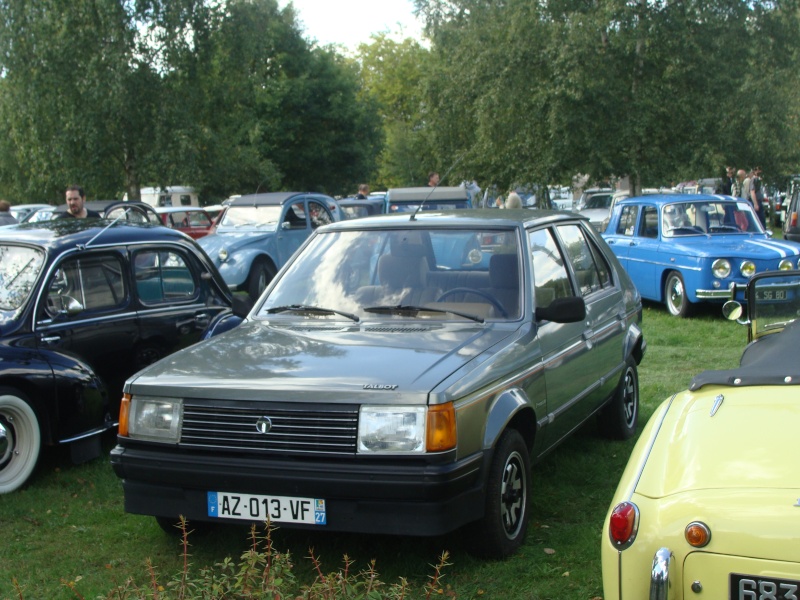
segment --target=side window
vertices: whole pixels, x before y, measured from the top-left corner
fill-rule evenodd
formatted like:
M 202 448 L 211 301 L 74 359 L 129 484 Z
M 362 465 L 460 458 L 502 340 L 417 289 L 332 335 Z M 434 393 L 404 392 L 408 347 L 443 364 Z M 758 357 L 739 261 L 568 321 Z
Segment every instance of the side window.
M 638 213 L 639 205 L 629 205 L 623 207 L 617 229 L 615 234 L 627 236 L 633 236 L 634 234 Z
M 290 229 L 306 229 L 306 223 L 304 203 L 301 201 L 292 204 L 287 210 L 284 218 L 284 222 L 289 224 Z
M 322 225 L 330 223 L 332 219 L 326 207 L 314 200 L 309 200 L 308 205 L 310 218 L 312 229 L 315 229 Z
M 652 206 L 644 206 L 642 214 L 642 237 L 657 239 L 658 235 L 658 213 L 656 207 Z
M 602 255 L 592 244 L 578 225 L 565 225 L 558 227 L 558 233 L 564 243 L 565 249 L 574 272 L 581 295 L 586 296 L 603 288 L 611 285 L 609 266 Z
M 548 307 L 555 299 L 573 296 L 565 263 L 557 244 L 553 238 L 551 229 L 540 229 L 529 234 L 533 267 L 534 293 L 535 302 L 537 307 Z
M 188 220 L 190 225 L 192 226 L 209 227 L 211 224 L 211 220 L 205 213 L 197 211 L 192 211 L 188 213 Z
M 125 305 L 127 297 L 125 286 L 124 268 L 119 258 L 113 255 L 99 255 L 68 259 L 63 262 L 54 273 L 46 288 L 47 292 L 45 311 L 51 318 L 60 312 L 76 308 L 75 301 L 80 305 L 81 311 L 106 311 L 113 310 Z
M 145 304 L 153 304 L 189 300 L 195 297 L 197 292 L 197 287 L 194 277 L 183 256 L 173 250 L 143 250 L 135 253 L 133 262 L 137 293 L 141 301 Z

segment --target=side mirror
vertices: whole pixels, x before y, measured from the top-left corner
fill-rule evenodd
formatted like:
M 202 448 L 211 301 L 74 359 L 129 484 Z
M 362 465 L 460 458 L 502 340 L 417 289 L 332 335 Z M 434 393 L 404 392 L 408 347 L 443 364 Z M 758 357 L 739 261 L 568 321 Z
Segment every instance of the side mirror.
M 732 321 L 740 319 L 743 313 L 743 309 L 742 304 L 734 300 L 730 300 L 725 302 L 722 309 L 723 315 L 726 319 Z
M 537 307 L 535 313 L 535 317 L 537 321 L 547 320 L 559 323 L 567 323 L 578 322 L 584 320 L 586 316 L 586 307 L 583 297 L 576 296 L 554 299 L 548 307 Z

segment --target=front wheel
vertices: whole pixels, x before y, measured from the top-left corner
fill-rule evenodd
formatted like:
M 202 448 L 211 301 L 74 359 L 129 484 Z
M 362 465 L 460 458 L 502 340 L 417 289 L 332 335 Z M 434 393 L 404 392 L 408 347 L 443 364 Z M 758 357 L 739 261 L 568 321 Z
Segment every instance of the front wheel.
M 612 400 L 600 413 L 600 420 L 603 433 L 609 437 L 616 439 L 625 440 L 631 438 L 636 432 L 638 424 L 639 408 L 639 396 L 638 373 L 635 360 L 631 357 L 627 360 L 625 370 Z
M 679 272 L 672 271 L 668 275 L 665 283 L 664 294 L 666 305 L 670 313 L 674 316 L 684 318 L 690 316 L 691 310 L 691 304 L 687 296 L 683 279 Z
M 25 397 L 19 392 L 10 388 L 0 388 L 0 494 L 13 492 L 25 483 L 35 468 L 41 448 L 41 438 L 38 420 L 32 408 Z
M 261 258 L 256 260 L 252 266 L 247 285 L 248 289 L 248 293 L 252 302 L 255 302 L 273 279 L 276 273 L 274 266 L 267 259 Z
M 477 529 L 470 545 L 473 553 L 486 558 L 501 559 L 513 554 L 521 545 L 526 534 L 529 518 L 528 502 L 530 489 L 530 469 L 528 448 L 519 432 L 512 429 L 504 432 L 496 446 L 488 474 L 485 512 L 484 516 L 477 524 Z

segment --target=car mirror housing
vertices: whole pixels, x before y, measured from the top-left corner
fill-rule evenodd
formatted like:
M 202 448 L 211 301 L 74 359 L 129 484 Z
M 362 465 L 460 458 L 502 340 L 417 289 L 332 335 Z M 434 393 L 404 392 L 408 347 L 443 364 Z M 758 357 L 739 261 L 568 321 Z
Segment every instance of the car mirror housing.
M 555 299 L 548 307 L 536 307 L 535 316 L 537 321 L 547 320 L 560 323 L 568 323 L 582 321 L 586 316 L 586 308 L 584 298 L 577 296 L 568 297 Z

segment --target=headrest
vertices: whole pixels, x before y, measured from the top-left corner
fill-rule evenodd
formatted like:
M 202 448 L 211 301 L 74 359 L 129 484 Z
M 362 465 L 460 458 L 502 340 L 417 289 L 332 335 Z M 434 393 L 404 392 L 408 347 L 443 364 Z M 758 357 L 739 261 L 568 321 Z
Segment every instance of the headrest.
M 380 257 L 378 264 L 378 276 L 381 283 L 390 289 L 395 290 L 424 287 L 428 270 L 426 258 L 419 256 L 396 256 L 388 254 Z
M 499 288 L 519 288 L 518 269 L 518 259 L 516 254 L 495 254 L 490 257 L 489 272 L 492 287 Z

